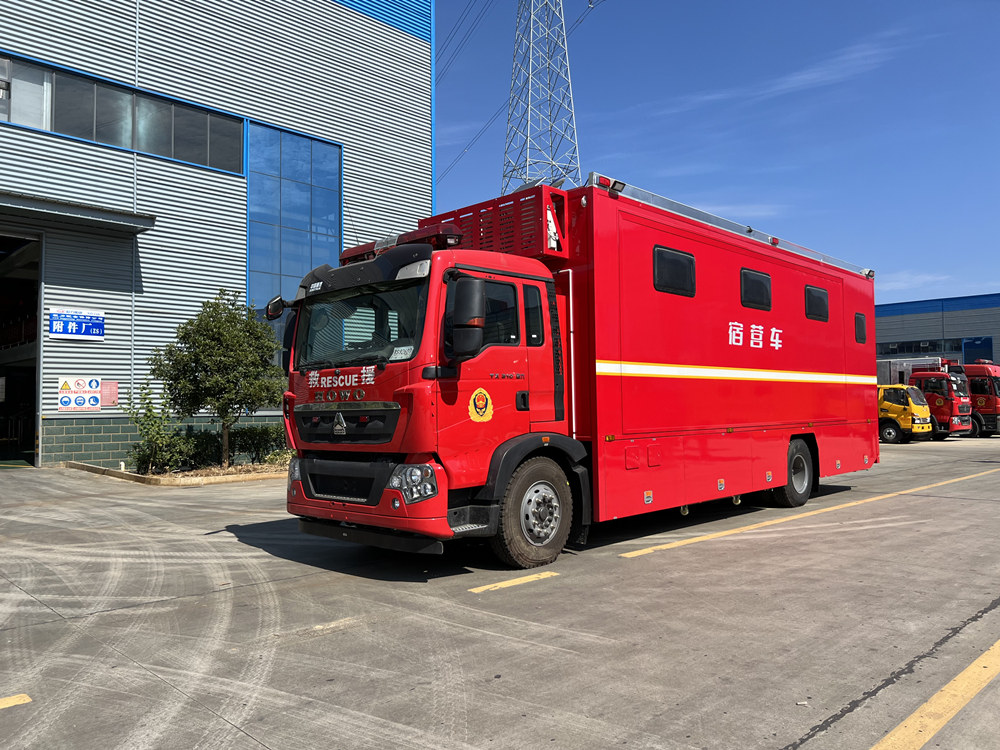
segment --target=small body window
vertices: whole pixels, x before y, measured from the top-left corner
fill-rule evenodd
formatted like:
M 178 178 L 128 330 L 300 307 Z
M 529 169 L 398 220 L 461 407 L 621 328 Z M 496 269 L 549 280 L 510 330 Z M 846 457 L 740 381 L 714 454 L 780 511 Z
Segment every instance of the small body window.
M 540 288 L 525 285 L 524 290 L 525 323 L 526 327 L 526 343 L 530 348 L 544 345 L 544 328 Z
M 857 343 L 861 344 L 865 344 L 867 340 L 866 319 L 864 314 L 860 313 L 855 313 L 855 338 Z
M 767 311 L 771 310 L 771 277 L 765 273 L 743 268 L 741 272 L 741 303 L 745 307 Z
M 825 322 L 829 320 L 829 314 L 828 293 L 826 289 L 807 285 L 805 288 L 805 313 L 807 318 Z
M 658 246 L 653 249 L 653 272 L 654 288 L 658 291 L 690 297 L 695 296 L 696 288 L 695 259 L 693 254 Z

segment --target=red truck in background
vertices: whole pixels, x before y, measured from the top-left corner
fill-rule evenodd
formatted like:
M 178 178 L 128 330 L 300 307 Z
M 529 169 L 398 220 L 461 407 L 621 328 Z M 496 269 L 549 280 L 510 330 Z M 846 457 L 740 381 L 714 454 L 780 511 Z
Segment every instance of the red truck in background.
M 970 437 L 988 437 L 998 433 L 998 415 L 1000 415 L 1000 367 L 990 360 L 978 359 L 972 364 L 967 364 L 963 366 L 965 376 L 967 377 L 972 409 L 972 418 L 970 428 Z
M 307 533 L 395 549 L 439 554 L 446 539 L 486 536 L 501 560 L 524 569 L 554 561 L 568 540 L 583 543 L 592 523 L 771 490 L 778 505 L 800 507 L 818 487 L 819 478 L 869 468 L 878 460 L 873 273 L 593 173 L 584 186 L 564 190 L 542 185 L 420 221 L 415 232 L 344 250 L 339 268 L 322 265 L 305 276 L 293 301 L 270 300 L 267 317 L 276 319 L 289 307 L 289 385 L 283 408 L 288 441 L 297 453 L 289 468 L 287 507 Z
M 877 361 L 878 381 L 881 385 L 898 383 L 914 385 L 923 392 L 931 412 L 933 440 L 943 440 L 951 435 L 958 436 L 970 435 L 975 422 L 965 367 L 954 360 L 936 357 L 882 360 Z

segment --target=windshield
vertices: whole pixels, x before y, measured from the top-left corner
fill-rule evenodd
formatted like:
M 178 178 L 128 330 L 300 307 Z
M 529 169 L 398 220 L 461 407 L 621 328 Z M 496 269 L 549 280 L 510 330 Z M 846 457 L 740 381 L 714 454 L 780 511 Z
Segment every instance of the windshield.
M 964 376 L 960 376 L 952 375 L 951 378 L 954 389 L 957 395 L 961 397 L 969 397 L 968 382 Z
M 303 371 L 354 365 L 381 364 L 411 359 L 419 348 L 428 284 L 426 277 L 346 289 L 310 299 L 303 305 L 296 341 L 295 369 Z
M 920 406 L 928 406 L 927 402 L 922 392 L 914 386 L 907 386 L 907 392 L 913 404 Z

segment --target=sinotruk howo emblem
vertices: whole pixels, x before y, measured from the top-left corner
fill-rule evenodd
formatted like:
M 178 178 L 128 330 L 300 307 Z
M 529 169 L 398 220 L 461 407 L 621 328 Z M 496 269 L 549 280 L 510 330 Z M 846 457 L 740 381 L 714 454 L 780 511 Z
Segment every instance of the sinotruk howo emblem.
M 332 431 L 334 435 L 339 435 L 341 436 L 346 435 L 346 422 L 342 414 L 338 412 L 335 416 L 333 429 Z

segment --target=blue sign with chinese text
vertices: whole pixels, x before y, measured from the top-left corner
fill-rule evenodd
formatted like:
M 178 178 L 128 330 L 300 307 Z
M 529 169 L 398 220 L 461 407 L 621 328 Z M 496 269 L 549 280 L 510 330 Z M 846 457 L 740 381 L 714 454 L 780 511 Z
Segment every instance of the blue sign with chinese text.
M 50 308 L 49 313 L 49 337 L 55 339 L 67 339 L 97 341 L 104 341 L 105 319 L 103 311 Z

